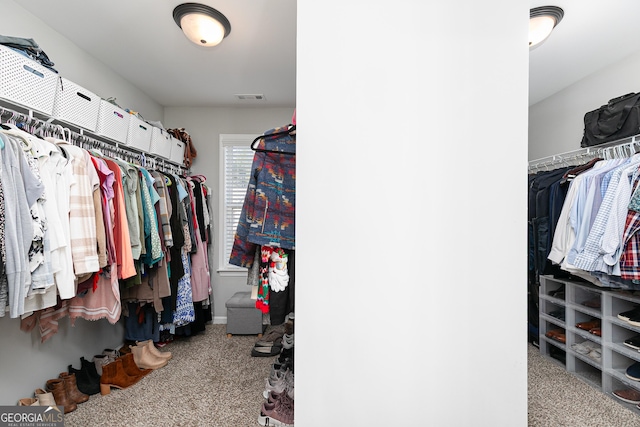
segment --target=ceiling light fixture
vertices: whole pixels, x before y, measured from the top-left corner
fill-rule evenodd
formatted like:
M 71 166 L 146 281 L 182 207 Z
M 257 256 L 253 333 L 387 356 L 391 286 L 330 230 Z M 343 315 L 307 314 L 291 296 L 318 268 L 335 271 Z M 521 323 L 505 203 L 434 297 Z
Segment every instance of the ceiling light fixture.
M 176 7 L 173 11 L 173 17 L 175 22 L 182 30 L 187 38 L 194 43 L 200 46 L 212 47 L 217 45 L 230 33 L 231 29 L 230 23 L 224 15 L 215 9 L 208 6 L 196 3 L 184 3 Z
M 529 47 L 531 51 L 533 49 L 547 39 L 555 27 L 559 24 L 563 17 L 564 13 L 563 9 L 555 6 L 543 6 L 541 7 L 537 7 L 530 10 L 529 33 Z

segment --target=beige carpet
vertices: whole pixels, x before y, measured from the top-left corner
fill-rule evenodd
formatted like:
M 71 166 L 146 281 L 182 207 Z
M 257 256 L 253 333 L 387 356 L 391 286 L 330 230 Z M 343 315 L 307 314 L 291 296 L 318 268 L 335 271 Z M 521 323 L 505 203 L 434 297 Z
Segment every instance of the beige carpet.
M 171 351 L 174 357 L 166 366 L 153 372 L 131 387 L 124 390 L 112 389 L 111 394 L 105 396 L 93 395 L 88 402 L 79 405 L 77 410 L 65 416 L 65 427 L 130 426 L 196 426 L 241 427 L 258 426 L 257 420 L 263 399 L 264 383 L 275 357 L 255 358 L 250 355 L 256 336 L 234 336 L 227 338 L 224 325 L 207 325 L 205 332 L 190 338 L 173 342 L 160 351 Z
M 528 425 L 534 427 L 636 427 L 640 426 L 640 410 L 634 408 L 630 409 L 622 405 L 613 397 L 607 396 L 571 374 L 567 373 L 563 366 L 553 360 L 543 357 L 534 345 L 528 345 Z
M 192 426 L 247 427 L 257 426 L 257 418 L 263 399 L 264 381 L 275 358 L 254 358 L 249 355 L 257 336 L 234 336 L 227 339 L 224 325 L 208 325 L 204 333 L 185 340 L 179 340 L 165 347 L 175 355 L 167 366 L 152 373 L 127 390 L 112 389 L 111 395 L 93 395 L 89 401 L 78 406 L 77 410 L 65 416 L 65 426 L 72 427 L 127 425 L 132 426 Z M 528 426 L 533 427 L 636 427 L 640 426 L 640 410 L 626 407 L 567 372 L 556 362 L 540 355 L 538 348 L 528 344 Z

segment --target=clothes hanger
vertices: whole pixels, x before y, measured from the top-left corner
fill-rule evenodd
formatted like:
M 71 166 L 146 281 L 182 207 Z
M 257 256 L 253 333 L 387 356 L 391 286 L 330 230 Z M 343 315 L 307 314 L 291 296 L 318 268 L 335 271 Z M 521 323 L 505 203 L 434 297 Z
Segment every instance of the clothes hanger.
M 26 138 L 24 131 L 18 130 L 14 127 L 10 127 L 1 131 L 6 135 L 9 135 L 17 138 L 24 142 L 24 144 L 22 147 L 23 151 L 28 152 L 32 151 L 32 144 L 30 140 Z
M 105 157 L 101 149 L 103 147 L 101 143 L 97 141 L 93 140 L 91 141 L 90 142 L 90 146 L 88 150 L 87 149 L 88 152 L 96 157 L 102 158 Z
M 259 143 L 262 139 L 276 137 L 284 135 L 289 135 L 295 137 L 296 125 L 288 125 L 286 130 L 270 134 L 262 135 L 255 138 L 251 143 L 250 147 L 253 151 L 260 152 L 275 153 L 285 155 L 295 155 L 295 152 L 288 152 L 272 150 L 261 149 L 257 147 L 256 143 Z

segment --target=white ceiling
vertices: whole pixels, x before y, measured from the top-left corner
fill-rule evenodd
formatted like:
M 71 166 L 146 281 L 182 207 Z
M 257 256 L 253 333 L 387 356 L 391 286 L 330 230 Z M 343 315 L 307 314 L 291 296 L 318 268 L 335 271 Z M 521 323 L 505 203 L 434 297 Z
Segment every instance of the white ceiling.
M 530 106 L 591 74 L 640 50 L 640 33 L 638 23 L 640 16 L 640 0 L 530 0 L 531 8 L 540 6 L 551 5 L 561 7 L 564 11 L 564 18 L 545 42 L 530 52 Z M 640 91 L 640 75 L 637 89 Z
M 71 0 L 14 0 L 19 4 L 131 82 L 163 106 L 236 106 L 245 105 L 295 107 L 296 51 L 296 0 L 206 0 L 201 2 L 219 10 L 230 20 L 232 28 L 231 33 L 219 46 L 207 49 L 193 45 L 184 37 L 172 18 L 172 10 L 182 0 L 115 0 L 103 1 Z M 530 106 L 594 72 L 640 50 L 640 32 L 638 28 L 640 0 L 530 0 L 530 7 L 554 5 L 564 9 L 566 14 L 549 39 L 530 53 Z M 264 94 L 266 101 L 237 101 L 234 94 Z
M 100 60 L 163 106 L 268 106 L 295 107 L 296 85 L 296 0 L 210 0 L 200 1 L 223 13 L 231 23 L 231 33 L 221 44 L 212 48 L 199 47 L 188 41 L 174 21 L 172 14 L 174 7 L 184 2 L 177 0 L 111 0 L 107 1 L 85 0 L 14 0 L 22 7 L 41 19 L 57 31 Z M 234 94 L 263 94 L 267 101 L 237 101 Z M 42 47 L 46 41 L 37 41 Z

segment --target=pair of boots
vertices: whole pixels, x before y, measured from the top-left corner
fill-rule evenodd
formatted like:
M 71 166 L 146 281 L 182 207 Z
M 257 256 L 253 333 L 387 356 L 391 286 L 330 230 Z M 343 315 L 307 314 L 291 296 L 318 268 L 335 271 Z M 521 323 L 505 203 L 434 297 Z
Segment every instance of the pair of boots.
M 98 374 L 95 363 L 89 362 L 83 357 L 81 357 L 81 369 L 76 369 L 71 365 L 68 366 L 68 372 L 75 375 L 78 389 L 83 393 L 89 395 L 93 395 L 100 392 L 100 374 Z
M 148 341 L 136 342 L 136 346 L 132 345 L 129 347 L 136 363 L 140 368 L 149 369 L 157 369 L 165 366 L 172 357 L 171 352 L 160 352 L 155 346 L 152 340 L 146 340 Z
M 35 390 L 34 395 L 35 397 L 19 399 L 18 406 L 56 406 L 56 403 L 52 393 L 39 388 Z
M 75 374 L 72 373 L 62 372 L 57 379 L 51 379 L 46 382 L 46 390 L 52 393 L 57 406 L 64 406 L 64 413 L 68 413 L 77 409 L 77 404 L 83 403 L 89 400 L 89 395 L 83 393 L 78 389 Z
M 107 364 L 111 363 L 121 356 L 125 352 L 115 349 L 111 349 L 107 348 L 103 350 L 102 354 L 98 355 L 94 355 L 93 360 L 97 373 L 100 377 L 102 374 L 102 367 Z
M 133 385 L 153 370 L 149 369 L 141 369 L 136 363 L 132 353 L 126 353 L 115 359 L 113 362 L 102 365 L 102 374 L 100 380 L 100 391 L 101 395 L 105 395 L 110 394 L 111 388 L 124 389 Z

